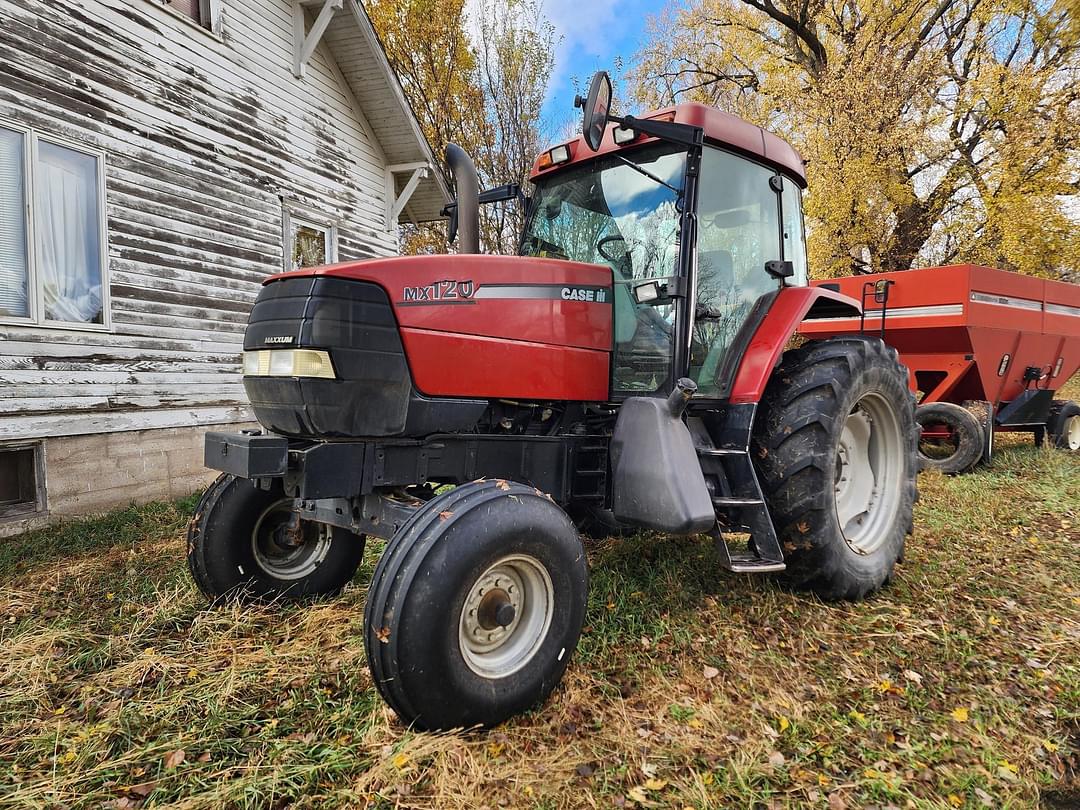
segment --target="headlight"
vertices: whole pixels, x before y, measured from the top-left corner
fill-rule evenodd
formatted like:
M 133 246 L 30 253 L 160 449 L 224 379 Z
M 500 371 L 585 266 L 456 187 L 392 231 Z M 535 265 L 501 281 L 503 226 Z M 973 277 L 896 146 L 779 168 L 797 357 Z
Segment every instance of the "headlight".
M 336 377 L 328 351 L 313 349 L 277 349 L 267 350 L 245 351 L 243 355 L 243 376 L 299 377 L 336 379 Z

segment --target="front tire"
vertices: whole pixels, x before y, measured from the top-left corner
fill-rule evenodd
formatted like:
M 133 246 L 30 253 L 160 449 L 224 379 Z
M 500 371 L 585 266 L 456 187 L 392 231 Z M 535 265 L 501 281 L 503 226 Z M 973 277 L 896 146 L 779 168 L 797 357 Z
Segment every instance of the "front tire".
M 278 488 L 263 491 L 248 480 L 223 473 L 204 493 L 189 524 L 187 541 L 189 570 L 199 589 L 211 599 L 234 596 L 252 599 L 283 599 L 292 601 L 337 594 L 353 577 L 363 556 L 365 538 L 340 528 L 302 520 L 295 532 L 286 530 L 294 502 Z
M 826 600 L 859 599 L 888 583 L 903 552 L 906 536 L 912 531 L 917 467 L 914 398 L 908 387 L 908 375 L 894 350 L 873 337 L 844 337 L 810 343 L 786 353 L 764 392 L 755 427 L 754 454 L 766 500 L 785 556 L 785 580 L 797 587 L 812 590 Z
M 431 730 L 494 725 L 546 698 L 559 682 L 576 647 L 584 620 L 588 575 L 584 550 L 575 528 L 563 510 L 534 488 L 504 481 L 484 481 L 460 485 L 422 506 L 390 540 L 375 571 L 363 619 L 368 666 L 379 692 L 404 723 Z

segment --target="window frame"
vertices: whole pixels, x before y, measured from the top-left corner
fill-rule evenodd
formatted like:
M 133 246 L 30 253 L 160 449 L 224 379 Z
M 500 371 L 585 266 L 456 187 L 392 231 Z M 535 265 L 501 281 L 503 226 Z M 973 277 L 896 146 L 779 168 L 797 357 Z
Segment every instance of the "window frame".
M 222 29 L 223 9 L 224 0 L 200 0 L 200 17 L 209 21 L 205 23 L 194 20 L 186 14 L 173 8 L 168 0 L 145 0 L 148 2 L 176 18 L 212 37 L 219 42 L 224 42 L 221 33 Z
M 42 328 L 100 332 L 112 332 L 109 259 L 108 252 L 108 228 L 106 174 L 107 156 L 104 150 L 91 147 L 5 119 L 0 117 L 0 128 L 22 133 L 24 155 L 24 210 L 26 214 L 26 249 L 28 272 L 28 316 L 0 315 L 0 324 L 28 326 Z M 43 142 L 94 158 L 97 171 L 97 189 L 99 242 L 102 295 L 102 324 L 46 319 L 44 308 L 43 279 L 38 269 L 37 252 L 36 173 L 39 160 L 39 144 Z
M 329 265 L 338 261 L 338 227 L 337 220 L 329 215 L 314 209 L 284 200 L 282 211 L 282 268 L 285 273 L 297 269 L 292 266 L 293 246 L 293 227 L 304 227 L 325 232 L 326 236 L 325 263 Z

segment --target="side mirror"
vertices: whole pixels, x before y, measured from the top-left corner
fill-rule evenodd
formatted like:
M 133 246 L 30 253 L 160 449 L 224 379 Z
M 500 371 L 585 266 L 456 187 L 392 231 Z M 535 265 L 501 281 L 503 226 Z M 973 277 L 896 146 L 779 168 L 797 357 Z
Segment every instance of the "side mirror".
M 583 107 L 582 133 L 586 143 L 593 152 L 597 151 L 600 147 L 608 119 L 612 95 L 612 83 L 606 71 L 598 71 L 591 80 L 588 96 L 584 99 L 580 95 L 575 98 L 575 107 Z

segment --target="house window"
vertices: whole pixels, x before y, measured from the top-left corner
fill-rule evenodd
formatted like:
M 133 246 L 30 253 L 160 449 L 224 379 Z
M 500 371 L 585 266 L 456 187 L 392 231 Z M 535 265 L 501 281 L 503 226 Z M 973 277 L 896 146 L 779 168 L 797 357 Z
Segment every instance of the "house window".
M 161 0 L 167 7 L 189 19 L 201 27 L 218 33 L 219 27 L 221 0 Z
M 290 270 L 327 264 L 336 261 L 336 228 L 327 218 L 308 211 L 299 212 L 286 206 L 283 219 L 284 225 L 285 269 Z
M 10 517 L 43 509 L 43 489 L 40 485 L 41 453 L 41 445 L 13 448 L 0 448 L 0 518 Z
M 46 324 L 105 326 L 107 311 L 103 155 L 57 142 L 31 131 L 0 124 L 0 319 Z

